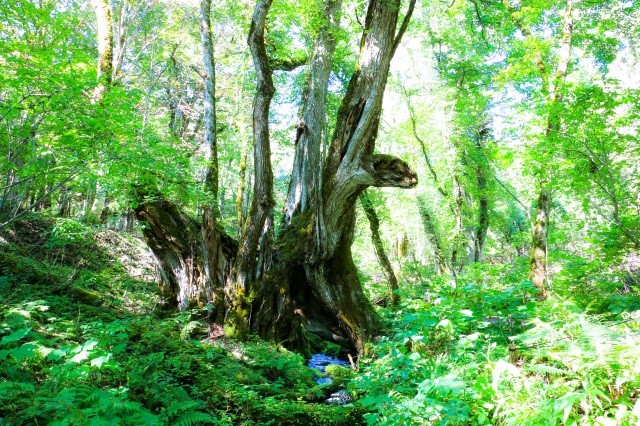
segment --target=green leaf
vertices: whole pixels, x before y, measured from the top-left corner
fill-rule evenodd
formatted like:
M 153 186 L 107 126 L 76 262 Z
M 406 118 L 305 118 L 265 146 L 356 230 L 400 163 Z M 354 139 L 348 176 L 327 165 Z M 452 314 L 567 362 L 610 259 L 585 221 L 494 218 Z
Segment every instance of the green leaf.
M 371 395 L 366 397 L 359 400 L 358 402 L 362 405 L 366 407 L 374 407 L 388 403 L 392 402 L 392 399 L 387 395 L 383 395 L 373 396 Z
M 101 368 L 103 364 L 109 361 L 111 357 L 111 353 L 107 355 L 98 357 L 92 360 L 91 359 L 90 365 L 99 368 Z
M 22 339 L 28 335 L 31 330 L 31 328 L 25 328 L 16 331 L 13 333 L 7 336 L 3 337 L 1 341 L 0 340 L 0 345 L 4 344 L 18 341 Z
M 48 358 L 55 361 L 59 360 L 66 356 L 69 351 L 69 348 L 62 348 L 52 351 L 48 356 Z
M 72 352 L 77 352 L 70 361 L 74 362 L 79 363 L 88 358 L 92 350 L 97 346 L 98 342 L 95 340 L 89 340 L 83 344 L 75 348 Z
M 34 357 L 38 348 L 37 344 L 31 343 L 27 343 L 12 351 L 11 352 L 12 357 L 18 361 L 22 361 L 25 359 Z
M 566 424 L 573 406 L 577 401 L 581 401 L 587 397 L 584 393 L 569 393 L 555 401 L 554 406 L 554 411 L 558 412 L 563 411 L 563 423 Z

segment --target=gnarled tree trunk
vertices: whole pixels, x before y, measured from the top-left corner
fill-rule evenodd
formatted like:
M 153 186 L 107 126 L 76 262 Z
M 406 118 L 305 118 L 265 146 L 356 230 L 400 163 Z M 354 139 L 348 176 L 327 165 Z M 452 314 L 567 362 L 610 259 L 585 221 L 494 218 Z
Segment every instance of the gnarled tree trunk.
M 396 31 L 400 2 L 373 0 L 369 4 L 357 70 L 351 80 L 339 110 L 332 142 L 324 162 L 322 176 L 313 175 L 313 167 L 305 167 L 305 162 L 314 161 L 309 152 L 318 152 L 324 123 L 324 114 L 312 115 L 311 110 L 318 108 L 326 96 L 327 68 L 317 50 L 312 63 L 308 99 L 314 99 L 303 113 L 302 133 L 297 144 L 318 144 L 310 149 L 299 148 L 287 205 L 288 225 L 279 239 L 279 260 L 263 284 L 256 308 L 258 329 L 264 335 L 270 335 L 279 340 L 300 341 L 300 325 L 326 339 L 362 350 L 365 341 L 379 330 L 379 320 L 361 287 L 351 253 L 355 221 L 355 203 L 361 192 L 370 186 L 414 187 L 417 183 L 416 173 L 404 162 L 389 155 L 373 154 L 381 112 L 382 100 L 391 59 L 408 21 L 409 12 L 400 30 Z M 331 13 L 339 3 L 327 2 L 328 23 L 336 19 Z M 321 39 L 327 36 L 320 34 L 318 43 L 327 43 Z
M 325 0 L 326 23 L 319 33 L 314 53 L 309 64 L 309 76 L 302 103 L 294 169 L 286 206 L 285 225 L 280 235 L 272 236 L 273 176 L 271 169 L 269 133 L 269 109 L 274 90 L 271 67 L 264 41 L 265 23 L 272 0 L 260 0 L 256 4 L 248 40 L 257 76 L 257 85 L 253 108 L 254 172 L 253 181 L 253 198 L 237 243 L 223 232 L 216 220 L 215 212 L 205 216 L 201 228 L 172 205 L 154 198 L 141 202 L 136 211 L 137 217 L 146 222 L 145 237 L 165 270 L 166 280 L 183 308 L 194 301 L 223 307 L 216 310 L 216 319 L 220 318 L 219 310 L 224 310 L 225 332 L 228 336 L 244 337 L 250 331 L 290 346 L 299 347 L 305 343 L 305 331 L 315 333 L 324 338 L 362 351 L 365 341 L 379 330 L 379 320 L 360 284 L 351 253 L 355 222 L 355 204 L 359 195 L 369 186 L 415 187 L 417 175 L 405 162 L 392 156 L 373 153 L 390 61 L 406 27 L 415 3 L 413 0 L 402 24 L 397 28 L 401 0 L 370 0 L 358 63 L 339 111 L 331 146 L 323 161 L 321 145 L 327 130 L 325 105 L 335 43 L 334 32 L 339 19 L 341 0 Z M 215 182 L 208 181 L 206 186 L 215 196 L 216 174 L 211 174 Z M 224 303 L 220 305 L 220 293 L 224 286 Z

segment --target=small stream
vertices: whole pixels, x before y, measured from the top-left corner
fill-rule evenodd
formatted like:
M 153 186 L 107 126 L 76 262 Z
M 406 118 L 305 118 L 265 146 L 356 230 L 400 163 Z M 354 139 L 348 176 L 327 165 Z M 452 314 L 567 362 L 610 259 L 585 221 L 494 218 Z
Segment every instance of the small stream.
M 313 354 L 309 360 L 308 366 L 321 372 L 322 376 L 314 379 L 318 385 L 327 385 L 333 382 L 333 379 L 327 376 L 325 370 L 328 365 L 334 364 L 346 367 L 350 367 L 348 362 L 339 358 L 323 354 Z M 351 399 L 347 391 L 343 389 L 339 389 L 339 390 L 331 394 L 329 398 L 325 400 L 325 403 L 332 404 L 344 404 L 349 403 Z

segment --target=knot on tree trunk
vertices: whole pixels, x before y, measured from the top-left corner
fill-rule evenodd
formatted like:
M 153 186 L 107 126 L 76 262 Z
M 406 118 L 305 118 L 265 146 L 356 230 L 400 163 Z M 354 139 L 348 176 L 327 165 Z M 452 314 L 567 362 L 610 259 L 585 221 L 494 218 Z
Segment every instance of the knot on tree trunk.
M 417 173 L 404 161 L 391 155 L 383 154 L 372 155 L 371 165 L 373 170 L 372 174 L 374 182 L 373 185 L 379 187 L 389 187 L 412 188 L 416 186 L 418 182 Z

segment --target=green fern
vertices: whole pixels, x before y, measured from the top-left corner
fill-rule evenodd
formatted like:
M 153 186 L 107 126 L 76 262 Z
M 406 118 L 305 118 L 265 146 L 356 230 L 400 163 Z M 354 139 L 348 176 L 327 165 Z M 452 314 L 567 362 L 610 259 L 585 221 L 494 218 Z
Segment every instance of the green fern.
M 187 400 L 177 400 L 170 403 L 166 408 L 166 414 L 169 418 L 173 418 L 183 413 L 191 410 L 198 409 L 202 408 L 203 404 L 201 401 Z
M 203 412 L 197 411 L 192 411 L 190 412 L 186 412 L 182 414 L 178 417 L 172 420 L 171 424 L 178 426 L 190 426 L 200 424 L 213 424 L 217 423 L 215 418 L 209 414 Z

